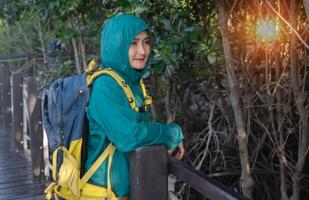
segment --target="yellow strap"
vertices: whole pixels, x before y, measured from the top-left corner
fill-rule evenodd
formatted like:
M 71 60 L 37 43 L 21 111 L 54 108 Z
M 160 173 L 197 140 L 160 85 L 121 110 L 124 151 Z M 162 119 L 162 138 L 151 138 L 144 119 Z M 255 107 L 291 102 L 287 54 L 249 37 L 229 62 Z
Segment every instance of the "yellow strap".
M 57 168 L 57 158 L 58 152 L 60 148 L 59 147 L 54 151 L 53 155 L 52 164 L 52 174 L 53 180 L 56 180 Z
M 141 79 L 140 82 L 140 84 L 144 98 L 144 105 L 146 109 L 151 103 L 152 105 L 152 97 L 147 94 L 147 91 L 145 85 L 143 81 L 143 79 Z
M 134 96 L 132 91 L 130 88 L 122 78 L 121 76 L 120 76 L 110 68 L 106 69 L 100 70 L 94 72 L 90 75 L 87 76 L 87 86 L 88 86 L 92 85 L 93 81 L 99 76 L 103 74 L 106 74 L 112 76 L 122 88 L 125 93 L 130 104 L 131 109 L 138 111 L 138 107 L 137 109 L 134 99 Z M 140 81 L 140 84 L 144 98 L 144 102 L 143 106 L 145 106 L 145 110 L 151 103 L 152 105 L 152 97 L 148 95 L 146 90 L 145 83 L 144 85 L 142 78 Z
M 63 159 L 66 155 L 66 157 L 72 165 L 74 165 L 75 168 L 80 168 L 80 164 L 79 163 L 70 153 L 64 146 L 62 146 L 58 147 L 54 152 L 53 155 L 53 159 L 52 163 L 53 167 L 52 176 L 53 176 L 53 180 L 58 181 L 56 180 L 57 178 L 56 176 L 57 172 L 57 163 L 58 151 L 62 151 L 63 153 Z
M 55 191 L 57 186 L 55 182 L 52 182 L 44 191 L 44 193 L 46 193 L 45 199 L 47 200 L 51 200 L 52 199 L 52 195 L 54 192 L 54 198 L 57 200 L 59 199 L 58 196 Z
M 50 200 L 52 196 L 52 193 L 54 193 L 54 198 L 57 200 L 59 199 L 57 194 L 56 193 L 57 187 L 58 187 L 57 183 L 57 179 L 56 174 L 57 176 L 57 170 L 58 152 L 61 151 L 63 152 L 63 160 L 65 156 L 73 166 L 77 168 L 80 168 L 80 164 L 79 163 L 69 152 L 64 146 L 60 146 L 55 150 L 53 154 L 52 167 L 53 168 L 52 172 L 53 180 L 56 182 L 53 182 L 45 189 L 46 197 L 47 200 Z
M 87 75 L 91 74 L 96 71 L 99 67 L 99 66 L 96 60 L 94 59 L 92 59 L 88 65 L 87 64 L 85 72 Z
M 107 173 L 108 177 L 107 184 L 107 197 L 113 197 L 111 196 L 112 192 L 111 186 L 110 175 L 110 171 L 113 157 L 114 153 L 114 151 L 110 152 L 110 154 L 108 160 L 108 169 Z
M 52 194 L 53 191 L 56 184 L 57 183 L 53 182 L 44 190 L 44 193 L 46 193 L 46 200 L 51 200 Z
M 104 161 L 107 157 L 107 156 L 112 155 L 113 155 L 114 151 L 115 151 L 115 147 L 110 143 L 106 149 L 104 151 L 93 164 L 88 170 L 85 174 L 80 181 L 80 188 L 83 188 L 84 186 Z M 113 156 L 109 156 L 111 157 Z
M 107 197 L 107 200 L 129 200 L 129 198 L 127 197 Z
M 134 100 L 134 96 L 132 91 L 130 88 L 122 78 L 122 77 L 117 74 L 117 73 L 113 71 L 109 68 L 108 69 L 104 69 L 102 70 L 96 71 L 91 75 L 87 76 L 87 86 L 89 87 L 97 77 L 103 74 L 105 74 L 109 75 L 114 78 L 117 82 L 122 88 L 126 95 L 130 104 L 130 107 L 135 110 L 136 105 Z

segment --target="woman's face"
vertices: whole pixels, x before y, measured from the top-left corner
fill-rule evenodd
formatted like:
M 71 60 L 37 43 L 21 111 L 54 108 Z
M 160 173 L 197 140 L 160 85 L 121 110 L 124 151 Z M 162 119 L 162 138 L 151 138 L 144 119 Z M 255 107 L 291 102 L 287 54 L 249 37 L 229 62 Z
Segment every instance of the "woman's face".
M 134 38 L 134 39 L 130 46 L 129 51 L 129 60 L 132 67 L 132 68 L 140 70 L 144 68 L 149 56 L 151 49 L 149 37 L 147 32 L 145 31 L 140 33 Z

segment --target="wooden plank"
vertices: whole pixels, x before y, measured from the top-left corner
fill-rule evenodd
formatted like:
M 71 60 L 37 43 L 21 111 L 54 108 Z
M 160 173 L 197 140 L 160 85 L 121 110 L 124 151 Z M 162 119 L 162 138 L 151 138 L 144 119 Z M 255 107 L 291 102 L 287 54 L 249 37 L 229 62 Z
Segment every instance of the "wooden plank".
M 25 171 L 23 172 L 24 174 L 26 170 L 27 172 L 30 171 L 31 173 L 32 167 L 30 166 L 25 164 L 21 164 L 19 165 L 14 165 L 11 167 L 4 169 L 0 169 L 0 177 L 3 178 L 3 177 L 8 175 L 9 174 L 15 174 L 15 173 L 20 171 L 20 169 L 22 169 Z
M 1 155 L 0 158 L 0 164 L 3 164 L 4 162 L 15 161 L 17 162 L 18 161 L 24 162 L 24 160 L 29 160 L 31 159 L 27 158 L 16 155 L 16 154 L 15 150 L 14 152 L 11 153 L 13 154 L 8 154 L 4 156 L 5 155 Z M 17 156 L 14 158 L 10 157 L 6 157 L 7 155 L 11 155 L 14 154 Z M 1 154 L 3 154 L 2 151 Z
M 33 193 L 27 193 L 27 192 L 24 194 L 20 194 L 12 196 L 9 197 L 9 200 L 35 200 L 33 199 L 45 200 L 44 196 L 43 196 L 41 191 L 33 191 L 35 192 L 30 191 Z M 36 198 L 37 197 L 39 198 Z
M 130 155 L 130 198 L 136 200 L 159 200 L 167 200 L 168 196 L 167 165 L 166 150 L 164 146 L 145 147 L 137 149 L 135 152 Z
M 5 194 L 13 193 L 15 196 L 17 189 L 18 191 L 29 190 L 38 190 L 43 191 L 41 190 L 47 186 L 45 185 L 47 184 L 43 183 L 37 182 L 39 183 L 25 184 L 14 185 L 8 188 L 6 188 L 0 189 L 2 191 L 0 192 Z M 22 192 L 21 194 L 23 194 Z
M 199 171 L 196 170 L 192 167 L 180 161 L 179 161 L 172 157 L 168 158 L 169 169 L 171 173 L 185 182 L 193 188 L 211 200 L 245 200 L 246 198 L 231 189 L 209 177 Z
M 16 170 L 15 169 L 14 173 L 9 173 L 1 176 L 1 179 L 2 179 L 7 181 L 3 182 L 5 183 L 14 182 L 18 181 L 19 180 L 24 180 L 26 178 L 31 178 L 32 174 L 31 170 L 29 171 L 23 171 L 21 168 Z M 0 181 L 1 182 L 3 183 L 2 180 L 1 180 Z
M 1 123 L 3 119 L 3 97 L 4 99 L 3 94 L 3 77 L 2 79 L 3 75 L 2 77 L 3 71 L 2 73 L 4 66 L 3 64 L 0 64 L 0 109 Z
M 12 125 L 14 137 L 14 144 L 15 148 L 19 150 L 23 150 L 23 104 L 22 97 L 23 99 L 22 82 L 22 77 L 20 73 L 13 73 L 12 76 L 12 106 Z
M 0 167 L 4 167 L 5 166 L 10 167 L 8 166 L 15 164 L 13 165 L 17 165 L 25 163 L 25 161 L 23 160 L 12 160 L 8 161 L 2 161 L 6 163 L 0 163 Z M 14 153 L 13 151 L 11 154 L 11 156 L 13 152 Z
M 37 79 L 33 77 L 28 77 L 30 78 L 25 78 L 26 89 L 28 94 L 28 105 L 27 105 L 29 113 L 29 125 L 30 139 L 31 157 L 33 169 L 33 174 L 35 178 L 42 179 L 44 178 L 44 170 L 43 147 L 43 133 L 41 110 L 41 102 L 39 97 L 38 88 L 38 83 Z
M 36 185 L 30 184 L 32 185 L 26 185 L 17 189 L 15 188 L 10 189 L 2 191 L 1 190 L 0 199 L 7 199 L 22 198 L 29 197 L 35 195 L 42 195 L 43 191 L 45 187 L 45 184 Z
M 9 159 L 7 160 L 12 159 L 18 159 L 19 160 L 26 159 L 26 155 L 22 154 L 17 154 L 13 157 L 12 158 L 11 154 L 2 154 L 1 152 L 0 156 L 0 160 L 3 159 Z M 1 139 L 1 144 L 3 142 Z
M 34 184 L 34 185 L 38 184 L 42 184 L 37 182 L 36 182 L 31 179 L 27 179 L 27 180 L 18 181 L 10 183 L 0 184 L 0 191 L 2 191 L 2 189 L 13 188 L 15 187 L 16 188 L 20 187 L 18 186 L 29 185 Z
M 22 58 L 29 59 L 34 56 L 33 55 L 33 54 L 26 53 L 28 54 L 9 54 L 3 55 L 5 54 L 0 54 L 0 60 L 5 60 L 20 59 Z
M 29 117 L 30 115 L 28 109 L 29 100 L 26 82 L 25 80 L 27 79 L 23 78 L 23 145 L 24 149 L 28 149 L 30 148 L 29 141 L 30 137 L 29 128 Z
M 20 200 L 45 200 L 45 195 L 40 195 L 38 196 L 34 196 L 22 198 L 17 198 Z
M 4 126 L 7 128 L 11 128 L 12 124 L 11 105 L 11 95 L 10 76 L 10 71 L 8 66 L 4 65 L 2 65 L 1 76 L 2 76 L 1 80 L 2 78 L 2 109 L 4 117 Z
M 22 151 L 6 150 L 12 145 L 8 144 L 14 138 L 11 130 L 3 127 L 3 117 L 0 117 L 0 146 L 5 149 L 0 149 L 0 199 L 26 199 L 30 200 L 39 199 L 43 200 L 44 198 L 43 191 L 46 186 L 46 181 L 39 182 L 33 178 L 32 168 L 30 159 L 26 152 Z

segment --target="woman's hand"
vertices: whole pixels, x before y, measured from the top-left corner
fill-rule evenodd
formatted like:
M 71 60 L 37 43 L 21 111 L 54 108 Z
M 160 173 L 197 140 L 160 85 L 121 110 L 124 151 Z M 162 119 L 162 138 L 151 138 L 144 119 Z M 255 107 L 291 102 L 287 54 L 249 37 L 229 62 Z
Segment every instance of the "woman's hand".
M 175 156 L 174 156 L 177 160 L 181 160 L 183 158 L 185 151 L 183 142 L 180 142 L 178 145 L 177 152 Z M 173 153 L 173 150 L 168 150 L 167 152 L 170 157 Z

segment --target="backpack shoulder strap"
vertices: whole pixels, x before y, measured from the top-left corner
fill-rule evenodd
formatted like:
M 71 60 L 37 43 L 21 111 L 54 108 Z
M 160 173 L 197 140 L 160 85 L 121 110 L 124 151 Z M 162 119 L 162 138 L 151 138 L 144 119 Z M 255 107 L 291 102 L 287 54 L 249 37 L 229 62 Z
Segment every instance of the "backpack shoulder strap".
M 108 166 L 108 172 L 109 174 L 110 168 L 110 167 L 114 152 L 115 152 L 115 146 L 111 143 L 110 143 L 100 156 L 97 159 L 84 175 L 81 179 L 80 182 L 80 188 L 84 187 L 84 186 L 89 180 L 92 176 L 106 159 L 109 157 Z M 110 188 L 110 177 L 108 174 L 108 187 Z
M 146 110 L 148 106 L 152 104 L 152 97 L 147 94 L 147 91 L 145 85 L 143 81 L 143 79 L 141 79 L 140 82 L 140 84 L 144 98 L 144 102 L 143 106 L 145 107 L 145 111 Z
M 114 78 L 121 87 L 126 95 L 129 102 L 130 106 L 133 110 L 136 110 L 136 106 L 133 93 L 128 84 L 124 81 L 122 77 L 120 76 L 115 72 L 112 69 L 108 68 L 109 69 L 104 69 L 96 71 L 90 75 L 87 76 L 87 86 L 90 87 L 96 78 L 103 74 L 106 74 Z

